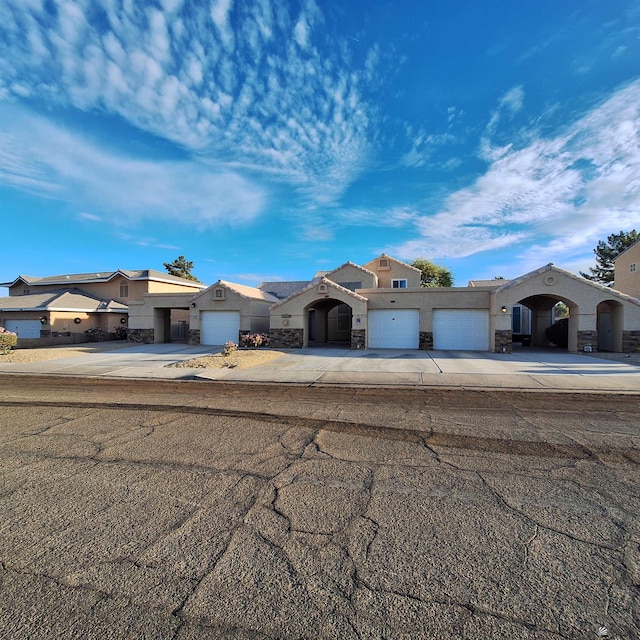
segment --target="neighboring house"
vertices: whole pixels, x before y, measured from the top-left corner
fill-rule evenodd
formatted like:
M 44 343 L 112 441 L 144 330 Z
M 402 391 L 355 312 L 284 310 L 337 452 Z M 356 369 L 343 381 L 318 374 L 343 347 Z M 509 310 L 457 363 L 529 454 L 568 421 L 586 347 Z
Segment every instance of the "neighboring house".
M 131 302 L 129 306 L 129 339 L 136 342 L 149 343 L 170 341 L 170 319 L 175 310 L 182 310 L 188 314 L 189 322 L 189 343 L 194 344 L 221 345 L 228 341 L 238 342 L 241 333 L 269 333 L 269 308 L 278 301 L 277 297 L 260 289 L 219 280 L 213 285 L 194 295 L 184 294 L 145 294 L 142 301 Z
M 128 305 L 131 301 L 141 300 L 147 292 L 185 292 L 191 295 L 204 289 L 206 285 L 153 270 L 119 270 L 107 272 L 57 275 L 40 278 L 20 275 L 14 281 L 0 284 L 9 288 L 9 297 L 0 298 L 0 325 L 17 333 L 20 346 L 85 340 L 87 329 L 100 329 L 106 334 L 115 334 L 117 327 L 127 327 Z M 188 313 L 181 319 L 188 327 Z M 174 326 L 179 326 L 180 317 L 176 316 Z M 184 340 L 188 337 L 185 331 Z
M 614 261 L 614 289 L 634 297 L 640 298 L 640 241 L 637 241 L 618 256 Z
M 607 350 L 616 351 L 640 351 L 640 300 L 587 280 L 550 264 L 512 280 L 471 281 L 469 287 L 425 288 L 420 286 L 420 270 L 384 254 L 362 266 L 348 262 L 333 270 L 320 272 L 309 282 L 262 283 L 258 289 L 221 281 L 199 294 L 145 295 L 142 302 L 130 305 L 130 338 L 142 341 L 162 342 L 170 339 L 167 319 L 172 309 L 190 310 L 190 341 L 195 344 L 219 345 L 230 340 L 238 343 L 241 333 L 269 330 L 273 347 L 294 348 L 318 346 L 329 343 L 342 343 L 353 348 L 378 348 L 463 350 L 511 352 L 514 340 L 519 339 L 534 347 L 550 346 L 544 330 L 552 323 L 554 306 L 561 301 L 569 307 L 569 351 Z
M 90 328 L 96 327 L 102 329 L 105 333 L 114 332 L 117 326 L 126 326 L 128 309 L 126 305 L 114 300 L 105 300 L 93 296 L 74 288 L 0 298 L 0 326 L 17 333 L 23 347 L 26 340 L 39 340 L 43 338 L 71 337 L 75 333 L 81 333 Z

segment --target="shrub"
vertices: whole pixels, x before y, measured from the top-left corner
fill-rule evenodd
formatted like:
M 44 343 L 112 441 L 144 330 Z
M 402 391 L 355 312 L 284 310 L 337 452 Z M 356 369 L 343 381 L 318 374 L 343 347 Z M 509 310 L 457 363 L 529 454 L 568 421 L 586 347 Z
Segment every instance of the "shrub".
M 228 355 L 235 351 L 237 349 L 238 345 L 231 341 L 227 341 L 223 346 L 222 351 L 223 355 Z
M 128 331 L 126 327 L 121 325 L 117 325 L 114 329 L 115 336 L 117 340 L 123 340 L 127 339 L 128 335 Z
M 17 343 L 17 334 L 13 332 L 5 330 L 3 327 L 0 327 L 0 354 L 4 355 L 8 353 L 11 349 L 16 347 Z
M 266 347 L 270 346 L 270 335 L 263 333 L 249 333 L 241 335 L 241 343 L 243 347 Z
M 85 334 L 89 342 L 95 342 L 103 340 L 106 338 L 106 332 L 101 328 L 97 327 L 93 327 L 85 331 Z

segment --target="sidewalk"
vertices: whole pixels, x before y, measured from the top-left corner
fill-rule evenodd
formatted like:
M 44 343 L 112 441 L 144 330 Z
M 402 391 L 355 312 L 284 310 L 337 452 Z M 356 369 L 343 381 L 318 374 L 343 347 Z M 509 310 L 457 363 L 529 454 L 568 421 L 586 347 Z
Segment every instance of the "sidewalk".
M 176 344 L 134 345 L 116 350 L 27 364 L 0 363 L 0 375 L 49 375 L 60 376 L 191 380 L 256 383 L 274 383 L 312 385 L 381 386 L 389 387 L 402 386 L 479 389 L 504 389 L 640 393 L 640 366 L 578 354 L 528 351 L 515 354 L 499 354 L 472 352 L 436 352 L 389 350 L 304 349 L 287 351 L 284 356 L 262 365 L 246 369 L 230 369 L 174 368 L 167 365 L 212 353 L 212 347 L 198 347 Z

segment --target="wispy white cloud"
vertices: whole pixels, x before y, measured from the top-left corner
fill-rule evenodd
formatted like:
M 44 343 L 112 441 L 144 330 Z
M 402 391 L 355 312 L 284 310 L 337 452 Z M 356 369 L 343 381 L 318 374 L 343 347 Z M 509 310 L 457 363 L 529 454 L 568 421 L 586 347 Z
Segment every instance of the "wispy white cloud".
M 171 140 L 194 153 L 267 173 L 271 177 L 293 185 L 309 204 L 334 204 L 362 171 L 369 155 L 373 107 L 364 97 L 379 56 L 374 46 L 368 53 L 361 69 L 354 69 L 344 47 L 329 45 L 330 55 L 314 46 L 314 34 L 324 17 L 313 0 L 305 0 L 298 8 L 261 1 L 220 0 L 186 5 L 179 0 L 164 0 L 154 3 L 78 0 L 53 0 L 49 3 L 19 0 L 7 0 L 0 4 L 0 40 L 6 44 L 0 62 L 0 98 L 29 96 L 30 100 L 90 111 L 102 110 L 119 115 L 134 126 Z
M 417 238 L 388 249 L 405 259 L 421 255 L 437 258 L 457 258 L 516 244 L 521 247 L 520 263 L 532 268 L 562 259 L 573 260 L 590 253 L 598 240 L 615 230 L 637 227 L 640 222 L 640 81 L 635 81 L 619 91 L 554 137 L 536 139 L 520 149 L 508 147 L 491 162 L 486 172 L 472 184 L 448 196 L 441 211 L 433 215 L 420 217 L 416 224 Z M 514 93 L 510 99 L 501 101 L 501 106 L 518 109 L 522 100 Z M 535 243 L 527 248 L 526 241 Z
M 216 169 L 198 160 L 165 162 L 142 160 L 104 150 L 76 134 L 33 115 L 26 115 L 15 107 L 0 105 L 0 182 L 19 186 L 32 192 L 66 201 L 82 208 L 90 206 L 95 213 L 82 213 L 78 216 L 86 220 L 106 219 L 116 225 L 144 219 L 170 220 L 176 223 L 203 226 L 218 224 L 243 225 L 256 218 L 264 208 L 267 196 L 263 188 L 234 172 L 224 168 Z

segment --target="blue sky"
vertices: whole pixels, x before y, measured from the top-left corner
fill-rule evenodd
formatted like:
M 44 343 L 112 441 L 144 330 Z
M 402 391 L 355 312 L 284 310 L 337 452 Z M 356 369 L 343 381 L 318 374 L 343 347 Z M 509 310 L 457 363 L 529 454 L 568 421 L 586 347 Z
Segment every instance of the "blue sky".
M 450 268 L 459 287 L 472 278 L 515 277 L 550 262 L 575 272 L 593 264 L 593 247 L 610 233 L 640 227 L 640 4 L 636 0 L 402 1 L 132 0 L 4 0 L 0 5 L 0 212 L 4 227 L 0 281 L 11 281 L 19 274 L 38 276 L 119 269 L 158 269 L 181 254 L 195 263 L 194 274 L 209 284 L 220 278 L 254 286 L 263 280 L 299 280 L 349 261 L 362 264 L 385 252 L 407 262 L 422 256 Z

